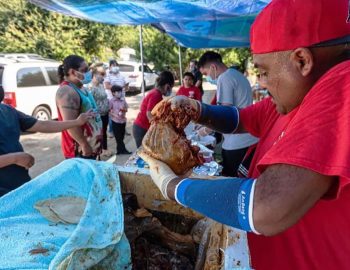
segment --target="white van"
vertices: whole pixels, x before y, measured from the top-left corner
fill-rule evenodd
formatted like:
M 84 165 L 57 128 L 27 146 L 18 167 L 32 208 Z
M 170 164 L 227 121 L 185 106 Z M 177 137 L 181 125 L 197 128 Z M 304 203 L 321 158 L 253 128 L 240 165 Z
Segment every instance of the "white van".
M 142 74 L 141 67 L 142 67 L 141 63 L 137 62 L 127 61 L 118 61 L 120 73 L 124 76 L 126 82 L 129 82 L 129 91 L 140 91 L 142 88 Z M 144 64 L 144 78 L 146 89 L 149 89 L 154 87 L 158 76 L 155 72 L 154 73 L 148 65 Z
M 15 60 L 0 58 L 0 84 L 4 89 L 5 93 L 5 97 L 3 102 L 12 106 L 24 113 L 32 116 L 40 120 L 46 120 L 58 118 L 55 100 L 56 92 L 59 86 L 58 70 L 59 62 L 42 60 L 31 60 L 27 59 L 23 60 Z

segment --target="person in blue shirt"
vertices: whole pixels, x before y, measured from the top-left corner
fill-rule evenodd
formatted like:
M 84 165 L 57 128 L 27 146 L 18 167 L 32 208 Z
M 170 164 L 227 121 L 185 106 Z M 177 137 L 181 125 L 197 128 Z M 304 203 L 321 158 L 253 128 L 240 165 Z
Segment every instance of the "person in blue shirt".
M 90 118 L 94 117 L 94 113 L 91 112 L 83 113 L 75 120 L 59 122 L 60 121 L 40 121 L 35 118 L 25 114 L 8 105 L 1 103 L 4 97 L 4 91 L 1 85 L 0 88 L 0 168 L 0 196 L 5 194 L 27 182 L 31 179 L 27 170 L 34 165 L 35 161 L 33 156 L 25 152 L 19 141 L 20 133 L 24 131 L 50 133 L 57 132 L 77 126 L 83 125 Z

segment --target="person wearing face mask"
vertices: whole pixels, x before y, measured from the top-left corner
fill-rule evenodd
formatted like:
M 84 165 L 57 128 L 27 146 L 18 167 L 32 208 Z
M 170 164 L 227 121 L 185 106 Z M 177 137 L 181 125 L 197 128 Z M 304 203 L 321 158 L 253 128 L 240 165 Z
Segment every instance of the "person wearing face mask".
M 148 93 L 141 103 L 140 110 L 137 117 L 134 122 L 133 127 L 133 134 L 137 147 L 141 146 L 143 138 L 150 126 L 150 121 L 152 117 L 151 112 L 154 107 L 163 99 L 163 96 L 170 96 L 172 89 L 174 85 L 174 78 L 173 74 L 169 71 L 162 71 L 156 81 L 156 88 L 148 92 Z
M 129 85 L 126 81 L 123 75 L 120 73 L 118 64 L 116 60 L 110 60 L 109 65 L 109 69 L 106 76 L 104 80 L 104 84 L 107 95 L 110 101 L 113 97 L 111 90 L 112 86 L 115 85 L 121 86 L 123 90 L 122 91 L 122 97 L 124 100 L 125 96 L 125 91 L 127 91 Z M 109 127 L 108 131 L 109 133 L 109 137 L 113 138 L 114 137 L 112 127 L 112 122 L 110 118 L 109 120 Z M 129 136 L 131 134 L 125 133 Z
M 223 63 L 221 55 L 213 51 L 207 51 L 200 57 L 198 65 L 202 74 L 206 75 L 210 82 L 217 85 L 216 98 L 217 105 L 234 106 L 240 108 L 244 108 L 252 104 L 252 96 L 250 84 L 243 74 L 233 68 L 229 68 Z M 249 147 L 254 144 L 257 143 L 258 139 L 247 133 L 243 134 L 223 134 L 224 140 L 222 144 L 223 175 L 228 176 L 237 176 L 237 171 Z M 207 135 L 211 130 L 205 127 L 199 130 L 199 134 L 203 136 Z
M 92 73 L 89 69 L 87 64 L 82 57 L 75 55 L 70 55 L 64 59 L 63 64 L 59 66 L 58 71 L 61 83 L 56 95 L 56 101 L 58 112 L 58 121 L 69 120 L 73 120 L 77 118 L 79 114 L 91 110 L 97 112 L 98 110 L 94 99 L 92 95 L 84 86 L 92 81 Z M 94 118 L 89 120 L 84 126 L 73 128 L 62 132 L 62 149 L 64 157 L 67 158 L 79 157 L 93 159 L 98 158 L 101 152 L 102 144 L 102 121 L 100 115 L 96 114 Z
M 128 84 L 125 79 L 123 75 L 119 72 L 119 69 L 118 64 L 116 60 L 111 60 L 109 63 L 109 71 L 104 81 L 104 85 L 109 99 L 113 98 L 111 91 L 112 86 L 115 85 L 121 86 L 123 90 L 123 99 L 125 96 L 125 92 L 128 88 Z
M 126 148 L 124 142 L 125 133 L 126 129 L 126 124 L 127 120 L 126 117 L 126 113 L 128 109 L 128 106 L 122 94 L 122 87 L 117 85 L 113 85 L 111 90 L 113 97 L 109 102 L 109 106 L 110 112 L 109 111 L 110 118 L 112 122 L 112 126 L 113 134 L 115 138 L 117 146 L 117 155 L 128 154 L 132 154 Z
M 88 85 L 88 89 L 92 95 L 96 103 L 98 111 L 101 117 L 102 123 L 102 156 L 108 157 L 112 155 L 112 152 L 107 150 L 107 130 L 109 118 L 109 101 L 105 90 L 103 85 L 105 74 L 106 76 L 105 70 L 102 65 L 96 65 L 92 66 L 91 71 L 92 69 L 92 82 Z
M 94 117 L 94 113 L 92 112 L 83 113 L 74 120 L 60 122 L 56 121 L 42 121 L 25 114 L 6 104 L 1 103 L 4 97 L 4 91 L 1 85 L 0 88 L 0 168 L 0 196 L 1 196 L 17 188 L 31 179 L 28 169 L 34 165 L 35 161 L 33 156 L 25 152 L 19 141 L 20 133 L 26 131 L 35 132 L 52 133 L 75 127 L 79 127 L 87 122 L 90 118 Z

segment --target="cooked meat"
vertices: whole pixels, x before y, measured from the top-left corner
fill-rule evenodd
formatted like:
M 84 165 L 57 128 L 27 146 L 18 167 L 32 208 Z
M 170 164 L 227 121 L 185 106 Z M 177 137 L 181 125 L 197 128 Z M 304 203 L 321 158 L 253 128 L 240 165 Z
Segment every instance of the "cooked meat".
M 178 175 L 182 175 L 197 165 L 201 164 L 201 160 L 198 156 L 199 148 L 196 146 L 192 146 L 189 140 L 187 140 L 184 130 L 191 120 L 191 116 L 195 113 L 191 107 L 182 107 L 175 111 L 171 110 L 169 102 L 161 101 L 152 111 L 153 117 L 150 128 L 144 137 L 142 145 L 145 152 L 154 158 L 164 162 Z

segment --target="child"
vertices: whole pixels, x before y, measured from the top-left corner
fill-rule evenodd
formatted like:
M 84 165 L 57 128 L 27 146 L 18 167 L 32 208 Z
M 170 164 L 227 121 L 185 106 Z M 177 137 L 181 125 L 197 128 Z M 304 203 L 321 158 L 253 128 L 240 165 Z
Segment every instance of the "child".
M 183 86 L 180 87 L 176 94 L 177 95 L 181 95 L 186 96 L 193 99 L 200 101 L 202 100 L 202 96 L 200 92 L 199 88 L 193 85 L 194 79 L 194 75 L 190 72 L 185 72 L 183 76 Z
M 110 101 L 110 110 L 109 114 L 112 121 L 112 128 L 114 136 L 116 140 L 117 146 L 117 155 L 126 154 L 132 154 L 125 147 L 124 140 L 126 124 L 126 113 L 128 109 L 128 105 L 123 97 L 122 87 L 117 85 L 113 85 L 111 90 L 113 97 Z

